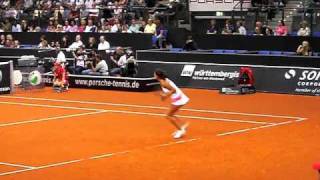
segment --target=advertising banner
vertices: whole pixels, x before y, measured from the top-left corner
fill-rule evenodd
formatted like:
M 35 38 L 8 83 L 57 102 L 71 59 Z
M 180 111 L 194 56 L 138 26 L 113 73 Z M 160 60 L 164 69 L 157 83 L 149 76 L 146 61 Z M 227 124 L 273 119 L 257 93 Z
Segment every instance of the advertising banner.
M 12 66 L 9 62 L 7 63 L 0 63 L 0 94 L 7 94 L 11 92 L 12 90 L 12 84 L 11 79 L 12 73 L 11 75 L 12 69 L 11 65 Z
M 255 81 L 255 86 L 257 91 L 268 92 L 283 93 L 307 95 L 320 95 L 320 68 L 283 67 L 271 66 L 230 65 L 212 64 L 189 63 L 161 62 L 143 61 L 139 61 L 139 70 L 140 76 L 148 76 L 152 75 L 154 70 L 159 68 L 165 71 L 172 80 L 178 85 L 182 87 L 214 89 L 219 89 L 226 86 L 237 85 L 240 67 L 249 67 L 253 70 Z
M 235 10 L 236 11 L 240 11 L 240 0 L 190 0 L 189 3 L 189 10 L 192 12 L 203 12 L 222 11 L 231 11 Z M 249 0 L 244 0 L 243 3 L 243 10 L 247 10 L 251 5 L 251 1 Z

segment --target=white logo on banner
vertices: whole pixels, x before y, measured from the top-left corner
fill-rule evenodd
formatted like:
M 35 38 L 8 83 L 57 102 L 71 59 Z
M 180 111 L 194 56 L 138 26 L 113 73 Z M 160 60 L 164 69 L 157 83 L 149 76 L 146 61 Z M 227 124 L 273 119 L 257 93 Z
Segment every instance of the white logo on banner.
M 292 69 L 290 70 L 289 71 L 285 73 L 285 79 L 291 79 L 295 77 L 296 75 L 296 71 Z
M 184 67 L 182 71 L 181 76 L 186 77 L 192 77 L 194 71 L 196 67 L 196 65 L 184 65 Z
M 2 80 L 2 71 L 0 69 L 0 83 Z

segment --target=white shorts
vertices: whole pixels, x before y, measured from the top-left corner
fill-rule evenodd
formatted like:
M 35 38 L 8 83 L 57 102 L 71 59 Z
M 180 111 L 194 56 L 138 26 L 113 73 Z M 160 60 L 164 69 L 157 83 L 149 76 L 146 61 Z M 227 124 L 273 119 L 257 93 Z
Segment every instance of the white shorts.
M 172 98 L 172 105 L 179 106 L 181 106 L 187 104 L 189 102 L 189 98 L 187 96 L 183 96 L 179 99 L 177 100 L 173 100 Z

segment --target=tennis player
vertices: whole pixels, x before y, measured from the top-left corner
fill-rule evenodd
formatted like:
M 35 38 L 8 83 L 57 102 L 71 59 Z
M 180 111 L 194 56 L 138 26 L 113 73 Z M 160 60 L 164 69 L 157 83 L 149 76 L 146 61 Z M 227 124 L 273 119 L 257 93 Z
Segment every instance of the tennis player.
M 188 103 L 189 99 L 181 90 L 181 89 L 176 86 L 175 83 L 168 79 L 164 72 L 161 70 L 157 70 L 154 72 L 154 76 L 160 83 L 160 85 L 162 89 L 161 98 L 163 101 L 170 97 L 171 101 L 171 105 L 169 111 L 166 116 L 170 121 L 177 129 L 178 130 L 173 133 L 173 138 L 178 139 L 176 138 L 180 138 L 184 136 L 186 132 L 186 129 L 189 123 L 184 121 L 183 121 L 175 116 L 175 115 L 181 107 Z

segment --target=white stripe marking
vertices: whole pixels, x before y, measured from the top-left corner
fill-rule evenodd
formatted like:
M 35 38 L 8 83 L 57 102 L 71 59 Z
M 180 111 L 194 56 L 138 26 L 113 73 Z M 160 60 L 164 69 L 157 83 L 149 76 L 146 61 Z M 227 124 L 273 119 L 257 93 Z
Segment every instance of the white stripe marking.
M 252 128 L 248 128 L 232 131 L 227 132 L 223 133 L 220 133 L 215 136 L 221 137 L 219 136 L 224 136 L 236 134 L 242 133 L 254 130 L 263 129 L 265 128 L 278 126 L 288 124 L 295 122 L 296 121 L 287 121 L 279 123 L 278 123 L 267 125 L 260 126 Z
M 129 107 L 144 108 L 155 109 L 162 109 L 166 111 L 167 107 L 156 106 L 142 105 L 131 104 L 113 103 L 105 102 L 85 101 L 72 100 L 58 99 L 38 98 L 31 97 L 15 96 L 0 96 L 0 98 L 19 99 L 30 100 L 47 101 L 56 102 L 75 103 L 83 104 L 102 105 L 118 106 Z M 194 109 L 182 108 L 182 111 L 199 112 L 212 113 L 223 114 L 242 115 L 251 116 L 268 117 L 277 118 L 294 119 L 298 119 L 303 117 L 298 117 L 282 115 L 259 114 L 253 113 L 252 113 L 232 112 L 228 111 L 204 110 L 206 109 Z
M 244 123 L 259 124 L 276 124 L 274 123 L 262 122 L 258 121 L 242 120 L 233 119 L 219 118 L 213 118 L 198 116 L 190 116 L 180 115 L 176 115 L 177 117 L 191 119 L 197 119 L 204 120 L 215 121 L 232 122 Z M 155 113 L 140 112 L 136 111 L 130 111 L 112 110 L 108 110 L 108 112 L 115 113 L 133 114 L 142 115 L 159 116 L 166 116 L 165 114 Z
M 59 106 L 61 105 L 57 106 L 53 105 L 35 104 L 29 103 L 15 102 L 11 102 L 3 101 L 1 102 L 0 103 L 1 104 L 18 105 L 28 106 L 39 107 L 53 108 L 68 109 L 78 110 L 95 111 L 103 111 L 103 109 L 86 108 L 79 107 L 65 106 Z
M 17 125 L 33 123 L 37 122 L 41 122 L 53 120 L 63 119 L 73 117 L 77 117 L 81 116 L 97 114 L 106 112 L 108 111 L 96 111 L 98 112 L 93 112 L 83 113 L 68 115 L 55 117 L 45 118 L 37 119 L 33 120 L 23 121 L 7 123 L 0 124 L 0 127 L 4 127 Z
M 0 165 L 4 165 L 8 166 L 19 167 L 23 168 L 32 169 L 36 167 L 30 166 L 19 164 L 8 163 L 4 162 L 0 162 Z
M 134 151 L 123 151 L 119 152 L 111 153 L 106 153 L 106 154 L 91 156 L 93 157 L 79 159 L 67 161 L 57 163 L 49 164 L 41 166 L 33 167 L 34 168 L 13 171 L 2 173 L 0 173 L 0 176 L 10 175 L 24 172 L 38 170 L 55 167 L 65 166 L 65 165 L 77 163 L 85 161 L 94 160 L 100 159 L 109 158 L 113 156 L 127 154 L 132 152 Z M 165 146 L 166 144 L 171 145 L 175 145 L 179 144 L 186 143 L 198 140 L 199 139 L 188 139 L 190 140 L 185 140 L 173 142 L 166 143 Z M 143 148 L 145 149 L 149 149 L 153 148 L 160 147 L 165 144 L 159 144 L 161 145 L 151 146 L 148 148 Z

